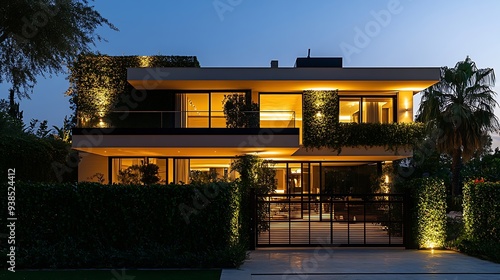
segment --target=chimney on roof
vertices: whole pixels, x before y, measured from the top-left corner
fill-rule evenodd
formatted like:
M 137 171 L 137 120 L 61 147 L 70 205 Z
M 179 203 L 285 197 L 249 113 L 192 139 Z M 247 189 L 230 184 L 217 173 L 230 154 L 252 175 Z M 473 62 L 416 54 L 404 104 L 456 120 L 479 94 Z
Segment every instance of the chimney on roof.
M 278 60 L 271 60 L 271 68 L 278 68 Z
M 341 68 L 343 67 L 342 58 L 340 57 L 312 57 L 308 56 L 308 57 L 297 58 L 296 60 L 295 67 L 298 68 Z

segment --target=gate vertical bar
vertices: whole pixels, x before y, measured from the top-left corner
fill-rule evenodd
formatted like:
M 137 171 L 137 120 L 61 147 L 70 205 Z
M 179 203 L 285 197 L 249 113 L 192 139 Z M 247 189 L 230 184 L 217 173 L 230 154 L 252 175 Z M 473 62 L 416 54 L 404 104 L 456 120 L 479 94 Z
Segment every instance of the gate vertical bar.
M 366 221 L 367 223 L 366 218 L 366 206 L 367 200 L 365 200 L 367 199 L 363 200 L 363 221 L 364 237 L 364 245 L 366 245 Z
M 333 227 L 334 213 L 333 194 L 331 194 L 330 197 L 330 209 L 329 207 L 330 213 L 330 245 L 334 244 L 333 243 Z
M 350 243 L 350 208 L 349 197 L 348 195 L 346 200 L 347 210 L 347 240 L 348 246 Z

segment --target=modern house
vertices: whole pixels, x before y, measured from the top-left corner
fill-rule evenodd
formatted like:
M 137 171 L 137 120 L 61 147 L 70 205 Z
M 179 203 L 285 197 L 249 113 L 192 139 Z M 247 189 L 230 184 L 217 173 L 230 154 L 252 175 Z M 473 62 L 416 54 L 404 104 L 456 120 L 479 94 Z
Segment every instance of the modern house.
M 277 194 L 371 193 L 373 180 L 381 175 L 383 165 L 396 160 L 412 156 L 411 143 L 419 126 L 413 123 L 413 95 L 438 82 L 440 78 L 440 68 L 407 68 L 395 67 L 373 68 L 343 67 L 341 58 L 298 58 L 295 67 L 279 67 L 277 61 L 272 61 L 270 67 L 255 68 L 245 67 L 196 67 L 197 62 L 189 67 L 156 67 L 140 56 L 138 63 L 126 70 L 126 80 L 130 89 L 115 103 L 106 100 L 106 92 L 101 84 L 95 83 L 98 98 L 91 101 L 105 109 L 95 109 L 94 117 L 78 113 L 79 127 L 73 131 L 73 148 L 81 152 L 81 161 L 78 168 L 79 181 L 95 180 L 95 174 L 100 173 L 105 183 L 119 183 L 119 171 L 144 161 L 158 165 L 162 183 L 188 183 L 194 171 L 211 173 L 221 177 L 235 177 L 229 168 L 236 155 L 252 154 L 275 161 Z M 237 113 L 240 118 L 255 118 L 256 124 L 230 125 L 224 110 L 225 97 L 239 95 L 246 105 L 256 103 L 255 109 Z M 87 93 L 76 84 L 81 96 Z M 87 89 L 95 86 L 86 84 Z

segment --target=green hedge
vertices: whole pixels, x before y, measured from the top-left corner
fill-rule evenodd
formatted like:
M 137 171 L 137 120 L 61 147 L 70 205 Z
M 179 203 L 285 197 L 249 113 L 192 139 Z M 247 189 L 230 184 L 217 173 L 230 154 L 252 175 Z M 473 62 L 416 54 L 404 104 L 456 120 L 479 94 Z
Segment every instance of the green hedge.
M 406 189 L 410 194 L 409 196 L 411 201 L 406 201 L 412 206 L 408 207 L 410 214 L 411 231 L 414 239 L 412 241 L 420 248 L 443 248 L 446 238 L 446 191 L 444 183 L 440 180 L 435 178 L 417 178 L 404 183 Z
M 489 240 L 500 243 L 500 182 L 493 183 L 489 182 L 479 183 L 469 182 L 465 184 L 463 191 L 463 214 L 465 235 L 466 239 L 473 240 Z
M 78 268 L 101 267 L 236 267 L 246 258 L 245 246 L 240 245 L 238 233 L 238 210 L 237 203 L 238 189 L 236 185 L 231 183 L 212 183 L 208 185 L 160 185 L 144 186 L 122 185 L 102 185 L 95 183 L 63 184 L 35 184 L 18 182 L 16 187 L 17 219 L 16 228 L 17 268 Z M 2 209 L 6 209 L 4 198 L 1 204 Z M 6 233 L 5 226 L 0 232 Z
M 326 147 L 337 151 L 340 153 L 343 147 L 368 147 L 381 146 L 387 149 L 397 152 L 398 147 L 411 147 L 423 139 L 424 133 L 424 126 L 420 123 L 394 123 L 390 124 L 370 123 L 340 123 L 326 127 L 320 125 L 315 128 L 309 128 L 317 125 L 312 122 L 307 130 L 304 127 L 304 144 L 306 148 L 319 148 Z
M 420 123 L 394 123 L 390 124 L 370 123 L 340 123 L 335 135 L 336 140 L 332 141 L 332 148 L 339 150 L 343 147 L 356 147 L 363 146 L 367 147 L 380 146 L 396 151 L 398 146 L 405 146 L 409 147 L 421 140 L 424 135 L 424 126 Z

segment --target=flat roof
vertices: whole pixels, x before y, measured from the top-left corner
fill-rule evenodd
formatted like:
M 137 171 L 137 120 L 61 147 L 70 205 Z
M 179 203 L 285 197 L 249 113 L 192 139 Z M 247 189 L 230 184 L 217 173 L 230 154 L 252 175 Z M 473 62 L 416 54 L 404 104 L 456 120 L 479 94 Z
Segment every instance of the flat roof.
M 440 77 L 440 67 L 409 68 L 405 67 L 349 68 L 260 68 L 207 67 L 203 68 L 175 67 L 173 68 L 127 68 L 127 80 L 137 89 L 205 90 L 235 90 L 278 91 L 284 92 L 291 91 L 301 91 L 309 89 L 369 90 L 373 91 L 390 90 L 397 90 L 420 91 L 439 81 Z

